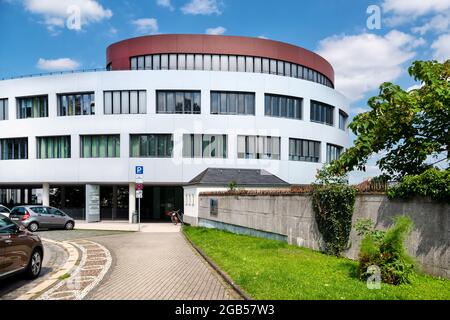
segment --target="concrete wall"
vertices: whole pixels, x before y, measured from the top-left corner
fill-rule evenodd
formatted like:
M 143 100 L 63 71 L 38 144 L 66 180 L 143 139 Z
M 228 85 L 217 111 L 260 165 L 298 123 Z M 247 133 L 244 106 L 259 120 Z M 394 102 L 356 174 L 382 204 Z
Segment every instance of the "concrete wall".
M 208 220 L 220 222 L 287 236 L 289 243 L 314 249 L 320 250 L 322 243 L 322 238 L 318 230 L 313 210 L 310 195 L 280 195 L 278 196 L 199 196 L 199 220 Z M 373 220 L 378 228 L 385 229 L 392 224 L 392 218 L 398 215 L 407 215 L 414 221 L 415 227 L 407 242 L 407 247 L 410 254 L 416 257 L 425 272 L 435 275 L 450 278 L 450 224 L 449 220 L 450 206 L 429 201 L 425 199 L 417 199 L 409 201 L 390 201 L 383 195 L 358 195 L 356 199 L 353 223 L 362 218 Z M 344 255 L 352 259 L 357 259 L 361 237 L 360 238 L 353 228 L 350 237 L 350 246 Z M 219 212 L 217 216 L 211 216 L 209 212 L 209 201 L 211 197 L 219 200 Z

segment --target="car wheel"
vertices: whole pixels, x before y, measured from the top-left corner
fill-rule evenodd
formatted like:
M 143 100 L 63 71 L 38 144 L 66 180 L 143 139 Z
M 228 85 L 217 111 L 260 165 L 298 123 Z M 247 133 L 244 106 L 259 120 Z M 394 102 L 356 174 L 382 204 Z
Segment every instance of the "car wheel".
M 36 232 L 39 228 L 39 227 L 38 223 L 34 222 L 30 223 L 28 226 L 28 230 L 32 232 Z
M 40 250 L 39 249 L 35 249 L 32 254 L 30 260 L 29 264 L 26 271 L 27 278 L 32 279 L 34 279 L 38 277 L 41 271 L 42 265 L 42 254 Z
M 74 223 L 71 221 L 70 221 L 66 223 L 65 226 L 65 230 L 73 230 L 74 226 Z

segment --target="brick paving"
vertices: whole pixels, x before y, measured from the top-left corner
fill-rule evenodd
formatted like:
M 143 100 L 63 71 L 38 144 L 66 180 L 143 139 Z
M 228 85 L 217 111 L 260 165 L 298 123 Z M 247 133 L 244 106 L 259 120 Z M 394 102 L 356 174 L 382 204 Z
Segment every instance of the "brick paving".
M 98 286 L 86 296 L 87 299 L 116 300 L 218 300 L 239 299 L 238 295 L 220 277 L 191 247 L 180 233 L 132 233 L 95 238 L 96 242 L 102 244 L 110 250 L 114 258 L 112 270 Z
M 80 239 L 78 240 L 68 241 L 68 243 L 76 247 L 81 253 L 81 259 L 75 269 L 70 271 L 70 277 L 61 281 L 49 290 L 39 296 L 38 300 L 82 300 L 103 278 L 108 271 L 111 265 L 111 256 L 108 250 L 100 244 L 86 240 Z

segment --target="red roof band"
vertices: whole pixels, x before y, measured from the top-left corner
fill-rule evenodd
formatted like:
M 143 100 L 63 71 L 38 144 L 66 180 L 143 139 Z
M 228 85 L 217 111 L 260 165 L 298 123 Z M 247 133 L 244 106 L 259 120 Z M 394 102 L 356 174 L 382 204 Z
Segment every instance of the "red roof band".
M 239 55 L 269 58 L 297 64 L 310 68 L 323 74 L 334 84 L 334 70 L 330 63 L 322 57 L 315 53 L 300 47 L 281 42 L 257 38 L 230 36 L 204 35 L 154 35 L 134 38 L 121 41 L 110 45 L 107 49 L 107 65 L 111 64 L 111 70 L 130 70 L 130 58 L 136 56 L 170 53 L 213 54 Z

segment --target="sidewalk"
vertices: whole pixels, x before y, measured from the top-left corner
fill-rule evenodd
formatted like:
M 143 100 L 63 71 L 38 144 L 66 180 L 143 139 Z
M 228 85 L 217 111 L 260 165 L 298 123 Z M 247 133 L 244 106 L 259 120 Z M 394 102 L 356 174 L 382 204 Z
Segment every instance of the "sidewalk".
M 166 233 L 132 233 L 95 238 L 96 242 L 100 243 L 109 249 L 115 258 L 115 262 L 111 272 L 87 297 L 88 300 L 206 300 L 218 300 L 241 299 L 203 259 L 193 249 L 186 241 L 181 233 Z
M 171 223 L 140 223 L 140 231 L 138 224 L 131 224 L 127 221 L 105 221 L 93 223 L 88 223 L 82 220 L 77 220 L 75 223 L 75 230 L 97 230 L 120 231 L 124 231 L 135 232 L 139 231 L 144 233 L 175 233 L 180 232 L 181 225 L 180 224 L 176 226 Z

